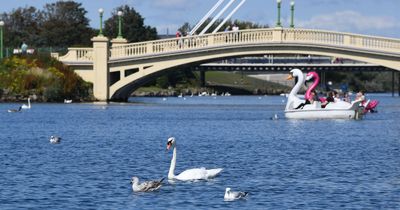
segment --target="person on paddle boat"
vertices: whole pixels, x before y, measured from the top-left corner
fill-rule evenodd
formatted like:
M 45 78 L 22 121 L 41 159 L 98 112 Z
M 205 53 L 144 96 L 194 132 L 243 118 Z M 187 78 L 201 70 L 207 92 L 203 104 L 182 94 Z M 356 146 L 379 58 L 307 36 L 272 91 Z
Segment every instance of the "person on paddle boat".
M 342 100 L 350 103 L 351 102 L 350 97 L 348 92 L 345 92 L 343 96 Z
M 355 101 L 361 101 L 363 104 L 365 101 L 365 96 L 363 91 L 359 91 L 356 95 Z
M 328 93 L 328 97 L 325 99 L 327 100 L 321 103 L 321 108 L 325 108 L 328 104 L 328 103 L 333 102 L 335 102 L 334 93 L 335 92 L 331 91 Z
M 299 109 L 302 108 L 300 109 L 304 108 L 305 105 L 309 104 L 313 104 L 315 100 L 316 101 L 320 101 L 318 96 L 315 90 L 311 91 L 311 96 L 310 98 L 305 100 L 305 102 L 298 105 L 295 109 Z
M 340 101 L 341 101 L 341 99 L 338 92 L 334 90 L 333 93 L 333 97 L 335 102 Z

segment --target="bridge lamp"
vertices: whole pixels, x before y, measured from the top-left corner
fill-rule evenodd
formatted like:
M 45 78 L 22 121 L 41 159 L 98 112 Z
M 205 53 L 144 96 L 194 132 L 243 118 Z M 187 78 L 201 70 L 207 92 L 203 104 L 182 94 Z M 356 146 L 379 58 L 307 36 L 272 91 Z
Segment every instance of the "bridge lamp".
M 122 17 L 123 13 L 122 11 L 118 11 L 117 13 L 118 17 L 118 34 L 117 38 L 123 38 L 122 35 Z
M 3 22 L 5 21 L 0 21 L 0 59 L 3 59 L 3 27 L 5 23 Z
M 277 0 L 277 5 L 278 13 L 278 17 L 276 26 L 279 27 L 283 26 L 281 24 L 280 18 L 281 14 L 281 4 L 282 0 Z
M 290 4 L 291 6 L 291 22 L 290 27 L 293 28 L 294 28 L 294 12 L 295 2 L 293 1 L 292 0 Z
M 102 25 L 103 27 L 103 19 L 102 21 L 103 17 L 103 15 L 104 11 L 103 8 L 101 8 L 98 10 L 100 17 L 100 25 L 99 36 L 103 36 Z

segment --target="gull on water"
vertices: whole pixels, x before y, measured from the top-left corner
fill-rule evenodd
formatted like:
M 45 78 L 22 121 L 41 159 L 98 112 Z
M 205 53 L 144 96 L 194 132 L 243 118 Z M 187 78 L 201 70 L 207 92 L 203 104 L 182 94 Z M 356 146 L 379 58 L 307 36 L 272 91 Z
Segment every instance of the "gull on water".
M 50 143 L 55 144 L 59 144 L 61 140 L 61 137 L 53 136 L 51 136 L 50 139 Z
M 234 200 L 246 198 L 248 194 L 248 192 L 243 192 L 237 191 L 239 192 L 231 191 L 231 188 L 226 188 L 224 198 L 225 201 L 232 201 Z
M 21 106 L 17 109 L 9 109 L 6 111 L 10 113 L 15 112 L 21 112 L 22 107 Z
M 149 192 L 154 191 L 158 189 L 162 186 L 162 182 L 164 179 L 163 177 L 162 179 L 155 181 L 145 181 L 139 184 L 139 178 L 137 177 L 133 177 L 131 178 L 132 190 L 135 192 Z

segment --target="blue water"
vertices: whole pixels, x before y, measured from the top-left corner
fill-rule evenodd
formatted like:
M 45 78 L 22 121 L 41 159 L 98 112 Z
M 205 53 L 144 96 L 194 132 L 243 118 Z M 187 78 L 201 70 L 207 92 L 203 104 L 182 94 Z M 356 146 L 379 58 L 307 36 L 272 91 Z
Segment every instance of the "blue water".
M 0 174 L 0 209 L 400 209 L 400 98 L 386 95 L 371 95 L 370 98 L 380 100 L 378 113 L 368 115 L 362 120 L 314 120 L 296 121 L 283 119 L 284 98 L 279 96 L 245 97 L 214 97 L 160 98 L 131 98 L 138 103 L 112 104 L 33 104 L 32 109 L 17 113 L 7 113 L 6 109 L 17 108 L 17 104 L 0 104 L 0 155 L 1 159 Z M 224 168 L 220 176 L 210 181 L 165 183 L 159 191 L 150 193 L 133 193 L 129 182 L 132 176 L 137 176 L 143 180 L 158 179 L 167 175 L 172 154 L 165 151 L 168 136 L 175 136 L 177 141 L 177 173 L 193 167 Z M 225 187 L 250 192 L 248 199 L 231 202 L 223 202 Z M 62 144 L 55 145 L 48 143 L 51 135 L 62 136 Z M 279 116 L 279 120 L 269 120 L 275 113 Z

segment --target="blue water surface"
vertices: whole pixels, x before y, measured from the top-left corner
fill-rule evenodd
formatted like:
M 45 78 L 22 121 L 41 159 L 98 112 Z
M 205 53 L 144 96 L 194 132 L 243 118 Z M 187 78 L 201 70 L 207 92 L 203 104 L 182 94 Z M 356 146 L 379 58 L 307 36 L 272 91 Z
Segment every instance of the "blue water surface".
M 0 155 L 1 159 L 0 174 L 0 209 L 400 209 L 400 98 L 387 95 L 371 95 L 370 98 L 379 100 L 378 113 L 367 114 L 363 120 L 285 120 L 283 114 L 286 98 L 277 96 L 188 97 L 148 98 L 131 98 L 131 103 L 91 104 L 32 104 L 32 109 L 17 113 L 8 113 L 7 109 L 16 108 L 20 104 L 0 103 Z M 168 136 L 175 136 L 177 143 L 177 173 L 193 167 L 224 168 L 220 176 L 210 181 L 165 183 L 159 191 L 150 193 L 133 193 L 129 182 L 132 176 L 137 176 L 142 180 L 158 179 L 167 176 L 172 154 L 165 151 Z M 245 200 L 226 202 L 222 199 L 226 187 L 249 192 L 249 197 Z M 49 144 L 50 135 L 62 136 L 62 143 L 57 145 Z M 278 114 L 279 120 L 270 120 L 274 114 Z

